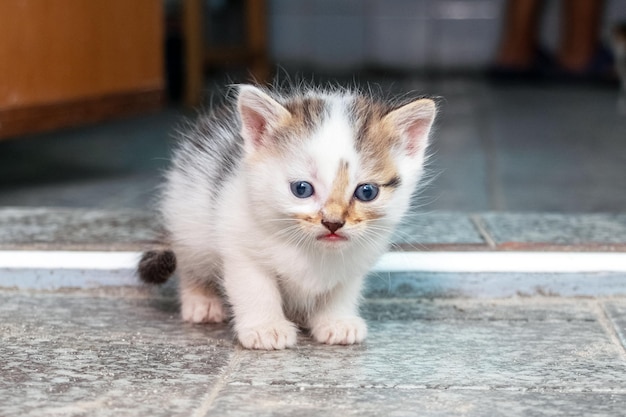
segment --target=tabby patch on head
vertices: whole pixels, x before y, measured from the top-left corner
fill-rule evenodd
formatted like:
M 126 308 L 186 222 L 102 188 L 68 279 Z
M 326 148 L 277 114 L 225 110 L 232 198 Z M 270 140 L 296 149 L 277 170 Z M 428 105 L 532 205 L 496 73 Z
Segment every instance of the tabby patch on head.
M 179 277 L 182 318 L 190 322 L 220 322 L 232 315 L 234 330 L 243 347 L 255 349 L 281 349 L 296 345 L 298 328 L 306 328 L 318 343 L 349 344 L 362 342 L 367 333 L 366 323 L 359 317 L 358 307 L 363 279 L 379 257 L 387 250 L 392 232 L 410 206 L 411 196 L 421 175 L 429 136 L 436 110 L 433 100 L 419 99 L 403 104 L 387 103 L 359 93 L 336 89 L 302 89 L 284 95 L 245 84 L 239 88 L 237 99 L 201 117 L 195 125 L 183 133 L 167 176 L 160 208 L 171 249 L 146 252 L 139 265 L 140 276 L 147 282 L 162 282 L 175 267 Z
M 299 220 L 304 236 L 303 241 L 314 239 L 318 242 L 336 247 L 340 243 L 347 243 L 352 238 L 363 238 L 367 232 L 365 225 L 393 213 L 389 213 L 388 206 L 392 204 L 406 204 L 406 198 L 394 202 L 394 196 L 405 183 L 410 194 L 421 171 L 429 133 L 435 113 L 435 106 L 432 100 L 425 99 L 417 100 L 397 108 L 358 94 L 309 93 L 285 98 L 274 98 L 255 87 L 244 87 L 240 92 L 238 102 L 247 157 L 259 168 L 259 172 L 275 170 L 273 187 L 282 187 L 283 196 L 288 189 L 291 194 L 283 202 L 283 214 Z M 257 204 L 270 204 L 262 195 L 257 195 L 258 186 L 255 182 L 251 192 Z M 272 196 L 281 196 L 280 189 L 273 189 Z

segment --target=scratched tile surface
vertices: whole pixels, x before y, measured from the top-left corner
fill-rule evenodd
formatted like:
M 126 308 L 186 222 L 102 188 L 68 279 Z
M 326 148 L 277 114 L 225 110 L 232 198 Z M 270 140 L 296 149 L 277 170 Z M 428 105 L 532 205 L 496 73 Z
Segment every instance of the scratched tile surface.
M 562 298 L 460 299 L 369 299 L 362 308 L 369 325 L 369 337 L 364 345 L 347 347 L 318 345 L 302 334 L 297 348 L 278 352 L 244 351 L 234 342 L 228 325 L 191 326 L 179 322 L 177 301 L 153 292 L 131 292 L 116 294 L 87 292 L 43 293 L 0 291 L 0 374 L 0 416 L 225 415 L 320 415 L 409 415 L 419 409 L 421 415 L 499 415 L 505 409 L 509 415 L 619 415 L 626 397 L 626 356 L 617 334 L 623 334 L 625 300 L 618 298 L 607 300 Z

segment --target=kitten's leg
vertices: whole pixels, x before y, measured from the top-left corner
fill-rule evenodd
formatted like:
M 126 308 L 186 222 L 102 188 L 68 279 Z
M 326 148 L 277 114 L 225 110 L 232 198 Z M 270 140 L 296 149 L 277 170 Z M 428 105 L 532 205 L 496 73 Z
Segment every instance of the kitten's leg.
M 188 322 L 197 323 L 220 323 L 225 321 L 226 315 L 223 303 L 215 288 L 215 284 L 209 280 L 196 278 L 191 273 L 182 271 L 180 278 L 180 288 L 181 310 L 183 320 Z
M 329 294 L 319 310 L 310 317 L 309 322 L 310 331 L 315 340 L 322 343 L 347 345 L 362 342 L 365 338 L 367 334 L 367 327 L 365 321 L 358 315 L 358 304 L 360 297 L 362 283 L 363 279 L 361 278 L 337 287 Z
M 184 321 L 194 323 L 219 323 L 224 321 L 227 316 L 223 302 L 216 288 L 216 282 L 220 275 L 219 258 L 207 248 L 199 248 L 181 244 L 173 248 L 177 258 L 179 281 L 179 296 L 181 303 L 181 316 Z
M 226 318 L 226 314 L 222 300 L 216 289 L 216 281 L 219 274 L 217 270 L 215 262 L 209 257 L 205 258 L 206 262 L 201 263 L 190 257 L 185 257 L 183 250 L 178 250 L 180 283 L 179 287 L 181 306 L 181 311 L 183 320 L 193 323 L 222 323 Z
M 253 261 L 246 259 L 229 260 L 224 259 L 224 286 L 234 314 L 234 328 L 239 341 L 245 348 L 270 350 L 279 349 L 295 346 L 297 337 L 297 329 L 295 325 L 286 319 L 282 307 L 282 300 L 276 279 L 268 275 L 255 265 Z

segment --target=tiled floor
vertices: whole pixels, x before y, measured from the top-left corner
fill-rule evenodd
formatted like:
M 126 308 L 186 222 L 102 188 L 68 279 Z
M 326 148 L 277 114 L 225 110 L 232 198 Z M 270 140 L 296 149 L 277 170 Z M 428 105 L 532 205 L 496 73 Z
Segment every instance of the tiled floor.
M 617 92 L 607 88 L 551 86 L 495 86 L 478 78 L 409 79 L 369 81 L 381 84 L 381 90 L 400 93 L 412 90 L 441 97 L 441 110 L 435 131 L 427 183 L 416 202 L 419 211 L 447 210 L 452 211 L 494 211 L 620 212 L 626 209 L 626 193 L 622 191 L 626 170 L 626 116 L 616 111 Z M 0 142 L 0 206 L 65 206 L 103 208 L 152 208 L 161 172 L 166 167 L 173 135 L 183 116 L 192 116 L 172 107 L 160 113 L 81 128 Z
M 408 217 L 399 225 L 392 238 L 394 250 L 416 251 L 453 250 L 494 250 L 585 251 L 626 252 L 626 214 L 601 214 L 511 213 L 499 212 L 471 213 L 437 211 L 430 213 L 417 213 Z M 160 243 L 161 228 L 156 215 L 148 211 L 133 209 L 104 210 L 77 208 L 0 208 L 0 250 L 50 249 L 61 250 L 144 250 Z
M 0 291 L 0 330 L 4 338 L 0 354 L 0 416 L 112 415 L 143 416 L 248 416 L 380 415 L 469 416 L 522 415 L 621 416 L 626 398 L 626 353 L 623 348 L 626 318 L 626 300 L 538 298 L 497 300 L 450 299 L 441 300 L 377 298 L 367 300 L 363 309 L 371 334 L 364 345 L 347 347 L 318 345 L 302 334 L 297 349 L 275 352 L 246 351 L 233 344 L 227 325 L 196 326 L 180 323 L 174 301 L 154 294 L 129 290 L 124 294 L 31 294 Z

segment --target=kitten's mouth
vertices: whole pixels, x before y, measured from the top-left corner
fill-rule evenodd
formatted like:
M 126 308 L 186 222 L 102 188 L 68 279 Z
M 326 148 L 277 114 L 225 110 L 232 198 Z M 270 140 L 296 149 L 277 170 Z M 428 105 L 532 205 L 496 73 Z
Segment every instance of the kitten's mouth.
M 324 234 L 317 237 L 317 240 L 328 242 L 335 242 L 346 241 L 349 239 L 348 238 L 342 235 L 334 233 L 327 233 L 329 234 Z

